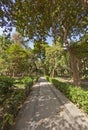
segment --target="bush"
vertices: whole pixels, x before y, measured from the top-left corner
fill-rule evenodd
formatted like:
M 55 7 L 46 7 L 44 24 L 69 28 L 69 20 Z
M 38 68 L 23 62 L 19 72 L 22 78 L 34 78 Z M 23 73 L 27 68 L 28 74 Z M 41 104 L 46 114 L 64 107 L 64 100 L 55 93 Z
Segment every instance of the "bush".
M 49 81 L 49 76 L 46 75 L 45 78 L 46 76 L 47 81 Z
M 36 83 L 38 81 L 38 77 L 34 77 L 33 79 L 33 83 Z
M 3 100 L 3 98 L 0 94 L 1 98 L 0 96 L 0 104 L 2 104 Z
M 4 113 L 2 125 L 1 128 L 1 130 L 9 130 L 11 126 L 12 126 L 14 122 L 13 120 L 14 118 L 12 117 L 14 116 L 8 113 L 6 113 L 5 115 Z
M 25 77 L 21 79 L 21 81 L 25 86 L 25 90 L 26 96 L 28 96 L 30 91 L 33 84 L 33 79 L 30 77 Z
M 10 78 L 10 77 L 9 77 L 4 76 L 0 77 L 0 92 L 4 94 L 8 93 L 12 88 L 14 83 L 14 79 Z
M 11 97 L 7 99 L 6 100 L 3 104 L 3 109 L 4 113 L 9 113 L 14 115 L 14 117 L 15 117 L 19 109 L 20 103 L 21 105 L 24 100 L 25 100 L 26 96 L 24 92 L 24 90 L 15 90 L 15 91 Z
M 65 97 L 68 97 L 73 103 L 77 104 L 78 107 L 83 109 L 84 111 L 84 112 L 88 113 L 88 91 L 85 91 L 81 88 L 77 86 L 76 87 L 67 83 L 65 83 L 61 82 L 56 79 L 50 78 L 49 80 L 53 83 L 56 88 L 57 88 L 67 96 Z
M 32 86 L 33 82 L 33 79 L 30 77 L 23 77 L 21 80 L 22 83 L 28 86 Z
M 24 90 L 15 90 L 12 96 L 4 101 L 3 106 L 3 117 L 2 126 L 2 130 L 9 130 L 10 126 L 13 125 L 14 119 L 16 116 L 20 108 L 20 106 L 26 98 L 26 96 L 24 92 Z
M 26 87 L 23 89 L 24 88 L 20 89 L 22 88 L 12 89 L 15 91 L 12 91 L 11 95 L 6 99 L 4 100 L 3 107 L 3 118 L 1 124 L 2 130 L 9 130 L 11 126 L 12 124 L 13 126 L 14 119 L 16 116 L 22 104 L 26 98 L 26 96 L 28 96 L 30 90 L 33 83 L 33 82 L 32 78 L 28 77 L 23 77 L 25 78 L 22 78 L 19 80 L 20 79 L 16 80 L 15 84 L 16 83 L 24 83 L 22 84 Z M 2 79 L 4 83 L 4 80 L 6 84 L 6 81 L 10 81 L 8 82 L 7 83 L 8 89 L 5 89 L 4 93 L 6 93 L 7 91 L 7 94 L 12 87 L 14 82 L 14 80 L 12 80 L 6 77 L 7 78 L 6 80 Z M 2 101 L 2 97 L 0 100 Z

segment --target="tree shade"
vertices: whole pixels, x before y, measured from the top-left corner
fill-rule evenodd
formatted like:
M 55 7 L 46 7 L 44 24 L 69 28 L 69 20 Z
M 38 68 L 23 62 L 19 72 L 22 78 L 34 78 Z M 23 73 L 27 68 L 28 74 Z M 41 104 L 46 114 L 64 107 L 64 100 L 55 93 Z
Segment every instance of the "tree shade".
M 88 27 L 88 4 L 86 1 L 82 0 L 78 1 L 79 0 L 65 0 L 67 1 L 59 0 L 50 0 L 52 1 L 45 0 L 39 1 L 41 0 L 21 0 L 23 1 L 17 0 L 12 0 L 8 1 L 2 0 L 0 2 L 0 9 L 1 13 L 0 20 L 0 24 L 1 26 L 5 26 L 7 30 L 11 30 L 11 26 L 15 26 L 20 33 L 24 36 L 28 37 L 30 39 L 38 40 L 42 40 L 44 41 L 48 35 L 54 36 L 53 37 L 55 41 L 59 35 L 61 38 L 62 43 L 65 43 L 67 47 L 67 51 L 69 52 L 71 60 L 73 71 L 73 77 L 75 85 L 77 85 L 80 83 L 79 78 L 79 76 L 77 68 L 77 59 L 75 56 L 73 51 L 69 46 L 68 38 L 72 39 L 71 38 L 73 35 L 74 37 L 81 34 L 87 33 Z

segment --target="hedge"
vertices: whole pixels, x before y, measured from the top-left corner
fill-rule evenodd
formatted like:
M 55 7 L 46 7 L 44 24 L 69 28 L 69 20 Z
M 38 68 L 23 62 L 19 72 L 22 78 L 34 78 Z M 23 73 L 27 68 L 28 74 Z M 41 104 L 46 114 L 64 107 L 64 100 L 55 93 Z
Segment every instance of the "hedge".
M 53 78 L 49 78 L 49 81 L 53 83 L 55 87 L 59 89 L 62 93 L 64 93 L 67 98 L 68 98 L 80 108 L 86 113 L 88 114 L 88 91 L 83 90 L 82 88 L 78 86 L 74 86 L 70 84 L 66 83 L 64 83 L 58 80 Z
M 1 81 L 0 79 L 1 82 L 0 83 L 2 83 L 1 85 L 1 89 L 3 93 L 6 93 L 7 90 L 7 93 L 10 93 L 10 95 L 3 103 L 3 118 L 1 122 L 0 123 L 0 128 L 1 128 L 0 130 L 9 130 L 13 124 L 14 123 L 14 119 L 17 115 L 18 111 L 19 111 L 20 107 L 26 98 L 29 94 L 29 93 L 31 90 L 31 88 L 33 84 L 33 79 L 30 77 L 24 77 L 19 80 L 19 79 L 15 81 L 13 85 L 13 79 L 9 80 L 11 79 L 7 77 L 6 76 L 4 80 L 3 77 Z M 19 83 L 19 85 L 22 84 L 24 85 L 24 88 L 18 88 L 16 87 L 16 83 Z M 12 86 L 15 86 L 15 88 L 13 88 L 13 91 L 10 91 L 10 88 L 12 88 Z M 2 84 L 3 85 L 4 82 L 4 88 L 3 88 Z M 7 81 L 7 85 L 6 83 Z

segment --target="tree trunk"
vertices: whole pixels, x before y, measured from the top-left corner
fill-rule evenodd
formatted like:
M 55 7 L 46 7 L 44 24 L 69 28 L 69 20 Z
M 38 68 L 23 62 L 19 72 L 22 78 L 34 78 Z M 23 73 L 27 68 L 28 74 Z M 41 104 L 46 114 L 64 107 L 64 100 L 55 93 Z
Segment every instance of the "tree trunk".
M 67 31 L 67 27 L 65 25 L 61 28 L 63 28 L 63 39 L 65 44 L 67 48 L 67 50 L 70 56 L 72 69 L 73 75 L 73 81 L 74 85 L 78 86 L 79 84 L 80 86 L 80 82 L 79 73 L 78 66 L 77 57 L 76 59 L 74 52 L 73 54 L 73 50 L 69 47 L 68 39 L 67 41 L 67 36 L 68 32 Z
M 54 76 L 55 70 L 53 68 L 51 77 L 53 78 Z
M 73 75 L 73 81 L 74 85 L 78 86 L 79 84 L 80 86 L 80 82 L 79 71 L 78 61 L 71 49 L 68 49 L 69 55 L 70 53 L 71 64 Z

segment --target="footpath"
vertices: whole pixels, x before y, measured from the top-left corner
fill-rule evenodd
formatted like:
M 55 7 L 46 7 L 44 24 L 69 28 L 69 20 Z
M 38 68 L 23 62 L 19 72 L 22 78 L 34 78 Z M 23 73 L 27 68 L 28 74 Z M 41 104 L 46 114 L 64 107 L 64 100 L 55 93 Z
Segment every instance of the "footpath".
M 72 103 L 58 90 L 50 83 L 46 81 L 47 80 L 43 77 L 41 77 L 37 83 L 33 86 L 33 90 L 25 102 L 17 117 L 14 125 L 12 129 L 13 130 L 88 130 L 88 119 L 84 113 L 82 112 Z

